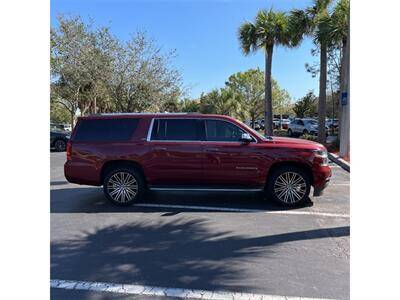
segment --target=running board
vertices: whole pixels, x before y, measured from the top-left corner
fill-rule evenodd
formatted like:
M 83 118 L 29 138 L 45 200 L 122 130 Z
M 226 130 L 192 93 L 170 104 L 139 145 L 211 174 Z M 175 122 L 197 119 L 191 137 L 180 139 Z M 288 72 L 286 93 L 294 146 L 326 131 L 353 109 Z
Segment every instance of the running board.
M 265 190 L 262 188 L 250 188 L 246 189 L 242 188 L 193 188 L 189 187 L 185 188 L 185 187 L 180 188 L 154 187 L 150 187 L 149 189 L 153 191 L 191 191 L 218 192 L 259 192 Z

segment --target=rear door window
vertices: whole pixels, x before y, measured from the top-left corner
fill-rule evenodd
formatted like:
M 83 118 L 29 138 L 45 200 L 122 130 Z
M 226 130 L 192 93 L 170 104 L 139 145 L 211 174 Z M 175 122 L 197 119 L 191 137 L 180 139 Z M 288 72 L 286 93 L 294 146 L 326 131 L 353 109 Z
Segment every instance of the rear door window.
M 120 118 L 116 119 L 87 119 L 81 120 L 78 127 L 74 137 L 74 141 L 124 141 L 129 140 L 132 135 L 137 127 L 139 120 L 131 118 Z
M 179 141 L 199 141 L 201 138 L 201 122 L 196 119 L 169 119 L 155 119 L 153 125 L 151 140 Z

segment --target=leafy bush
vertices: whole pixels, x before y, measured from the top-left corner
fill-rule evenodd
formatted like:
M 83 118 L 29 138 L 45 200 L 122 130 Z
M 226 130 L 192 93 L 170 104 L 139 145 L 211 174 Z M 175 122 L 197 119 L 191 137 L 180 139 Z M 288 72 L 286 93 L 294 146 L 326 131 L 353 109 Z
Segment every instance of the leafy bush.
M 314 135 L 306 134 L 302 135 L 299 137 L 302 139 L 304 139 L 312 141 L 316 141 L 314 142 L 318 141 L 318 137 Z
M 340 146 L 340 140 L 338 136 L 336 136 L 335 140 L 331 143 L 327 144 L 326 146 L 329 152 L 334 152 L 338 150 L 339 150 Z
M 274 130 L 274 136 L 284 137 L 288 136 L 287 134 L 287 130 L 283 129 L 282 130 L 276 129 L 278 130 Z

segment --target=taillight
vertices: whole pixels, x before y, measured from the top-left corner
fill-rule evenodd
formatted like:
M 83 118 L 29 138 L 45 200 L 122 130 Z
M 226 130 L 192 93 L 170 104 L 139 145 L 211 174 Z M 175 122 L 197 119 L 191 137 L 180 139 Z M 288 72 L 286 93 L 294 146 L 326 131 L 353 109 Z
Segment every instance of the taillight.
M 67 159 L 67 161 L 71 160 L 72 154 L 72 144 L 70 140 L 67 143 L 66 153 Z

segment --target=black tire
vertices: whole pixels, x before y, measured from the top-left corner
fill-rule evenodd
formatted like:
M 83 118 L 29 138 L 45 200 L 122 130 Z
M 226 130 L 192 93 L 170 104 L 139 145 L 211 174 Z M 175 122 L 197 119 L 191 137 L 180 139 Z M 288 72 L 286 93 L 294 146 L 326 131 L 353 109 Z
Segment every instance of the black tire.
M 303 135 L 304 135 L 308 134 L 308 130 L 306 129 L 303 130 Z
M 291 129 L 288 129 L 287 131 L 287 135 L 290 137 L 294 136 L 293 135 L 293 133 Z
M 63 140 L 56 140 L 54 144 L 54 147 L 57 152 L 62 152 L 66 150 L 66 147 L 67 143 Z
M 298 206 L 302 204 L 307 201 L 309 196 L 311 184 L 311 180 L 309 175 L 304 169 L 294 166 L 283 166 L 273 171 L 270 175 L 267 182 L 266 191 L 267 197 L 282 206 L 289 207 L 293 207 Z M 293 186 L 294 192 L 290 192 L 282 195 L 282 192 L 285 193 L 280 185 L 282 182 L 282 178 L 289 176 L 284 174 L 288 174 L 294 178 L 301 178 L 298 185 Z M 304 187 L 300 189 L 300 183 L 302 186 L 304 182 Z M 298 200 L 296 195 L 297 194 L 301 196 Z M 296 177 L 295 177 L 291 174 L 296 174 Z M 290 196 L 285 196 L 290 194 L 294 196 Z M 293 198 L 297 201 L 292 201 Z M 282 175 L 284 177 L 279 177 Z
M 103 183 L 103 190 L 106 197 L 110 202 L 116 205 L 121 206 L 129 206 L 141 200 L 143 197 L 145 190 L 145 181 L 141 173 L 133 168 L 125 167 L 117 167 L 107 172 L 104 178 Z M 125 186 L 129 189 L 124 189 L 125 193 L 116 191 L 118 188 L 114 183 L 113 185 L 114 180 L 120 176 L 124 176 L 121 178 L 126 178 L 126 184 Z M 128 181 L 130 181 L 131 175 L 136 183 L 136 190 L 134 184 L 132 185 L 128 184 Z M 135 193 L 133 196 L 133 191 Z M 118 199 L 118 195 L 120 196 Z

